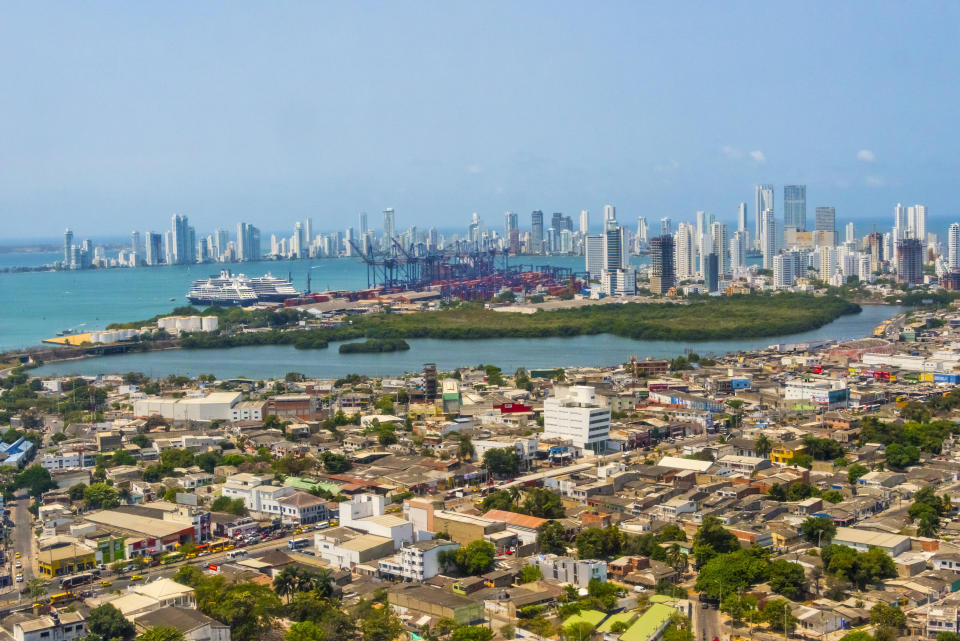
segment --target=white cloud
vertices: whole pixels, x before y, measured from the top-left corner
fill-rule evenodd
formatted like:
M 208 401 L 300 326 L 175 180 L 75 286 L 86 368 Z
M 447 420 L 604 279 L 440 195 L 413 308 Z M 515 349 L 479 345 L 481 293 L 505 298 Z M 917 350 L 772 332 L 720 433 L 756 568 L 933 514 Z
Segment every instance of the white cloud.
M 726 145 L 721 148 L 721 153 L 728 158 L 733 159 L 741 159 L 744 155 L 742 151 L 736 148 L 729 145 Z
M 767 159 L 765 155 L 762 151 L 758 150 L 754 150 L 749 153 L 750 158 L 759 164 L 765 164 Z
M 483 170 L 481 166 L 477 164 L 471 164 L 466 167 L 466 171 L 470 174 L 480 174 Z
M 857 159 L 861 161 L 870 163 L 875 162 L 876 158 L 874 152 L 868 149 L 862 149 L 857 152 Z
M 885 185 L 885 182 L 883 178 L 878 176 L 867 176 L 865 179 L 866 184 L 871 187 L 881 187 Z

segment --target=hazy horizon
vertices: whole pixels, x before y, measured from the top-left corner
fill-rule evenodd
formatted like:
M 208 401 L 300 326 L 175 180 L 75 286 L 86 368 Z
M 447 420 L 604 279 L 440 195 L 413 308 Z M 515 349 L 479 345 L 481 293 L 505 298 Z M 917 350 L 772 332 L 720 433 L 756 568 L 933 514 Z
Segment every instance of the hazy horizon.
M 380 229 L 382 208 L 395 207 L 398 226 L 464 228 L 475 210 L 490 228 L 502 229 L 503 211 L 514 209 L 527 229 L 531 209 L 576 215 L 585 207 L 597 223 L 605 203 L 614 203 L 624 225 L 633 226 L 637 216 L 691 220 L 701 208 L 728 222 L 745 200 L 753 224 L 753 184 L 774 183 L 778 218 L 782 220 L 783 184 L 807 184 L 808 222 L 819 205 L 835 205 L 838 225 L 851 219 L 891 225 L 896 202 L 927 204 L 932 219 L 958 213 L 952 194 L 960 163 L 949 141 L 956 130 L 960 88 L 950 80 L 959 53 L 960 5 L 944 3 L 853 2 L 652 4 L 609 2 L 596 5 L 539 2 L 435 5 L 422 3 L 323 4 L 302 2 L 238 3 L 7 2 L 0 26 L 0 140 L 0 208 L 5 238 L 53 238 L 69 225 L 82 237 L 121 236 L 131 230 L 165 230 L 173 213 L 186 214 L 200 233 L 245 221 L 280 230 L 309 215 L 318 230 L 344 229 L 366 210 L 371 228 Z

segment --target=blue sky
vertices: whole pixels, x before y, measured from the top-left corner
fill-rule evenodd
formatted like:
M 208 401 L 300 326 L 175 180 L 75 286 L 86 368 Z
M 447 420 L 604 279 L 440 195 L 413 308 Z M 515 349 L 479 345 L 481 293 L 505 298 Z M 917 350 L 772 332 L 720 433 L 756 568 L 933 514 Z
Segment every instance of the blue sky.
M 398 226 L 466 226 L 472 211 L 499 229 L 506 209 L 516 210 L 527 227 L 530 209 L 571 213 L 615 203 L 624 222 L 639 216 L 691 219 L 698 208 L 731 219 L 741 199 L 752 205 L 754 182 L 776 183 L 779 216 L 784 183 L 808 184 L 808 219 L 817 205 L 836 205 L 838 223 L 854 218 L 889 224 L 896 201 L 927 203 L 931 216 L 958 214 L 953 185 L 960 174 L 958 145 L 960 4 L 951 2 L 596 2 L 82 2 L 25 2 L 5 2 L 0 31 L 0 236 L 55 236 L 67 224 L 86 235 L 164 228 L 173 212 L 186 214 L 203 231 L 243 219 L 273 230 L 310 214 L 320 230 L 355 225 L 357 211 L 368 211 L 373 225 L 386 205 L 397 209 Z

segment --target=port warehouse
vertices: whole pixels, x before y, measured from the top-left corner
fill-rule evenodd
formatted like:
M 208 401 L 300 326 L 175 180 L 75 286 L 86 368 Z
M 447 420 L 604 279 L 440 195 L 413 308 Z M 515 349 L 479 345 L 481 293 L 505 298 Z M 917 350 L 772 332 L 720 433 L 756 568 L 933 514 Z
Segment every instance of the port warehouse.
M 288 394 L 275 396 L 263 401 L 244 401 L 242 392 L 213 392 L 208 394 L 183 398 L 155 397 L 142 398 L 134 401 L 134 415 L 139 418 L 148 418 L 152 416 L 160 416 L 171 421 L 194 421 L 203 422 L 215 420 L 227 421 L 260 420 L 271 413 L 281 418 L 294 418 L 313 421 L 317 416 L 319 409 L 317 397 L 306 394 Z

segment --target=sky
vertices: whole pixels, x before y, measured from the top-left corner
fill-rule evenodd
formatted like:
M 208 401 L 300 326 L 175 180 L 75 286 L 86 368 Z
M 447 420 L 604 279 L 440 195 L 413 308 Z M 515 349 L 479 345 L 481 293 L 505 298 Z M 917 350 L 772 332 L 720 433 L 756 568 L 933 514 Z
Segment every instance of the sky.
M 533 209 L 574 215 L 587 208 L 599 222 L 604 203 L 616 204 L 619 220 L 632 225 L 638 216 L 691 220 L 698 209 L 732 220 L 739 202 L 747 201 L 753 219 L 753 184 L 774 183 L 778 216 L 782 216 L 782 184 L 807 184 L 809 221 L 816 205 L 836 206 L 838 226 L 849 218 L 890 224 L 895 203 L 926 203 L 932 216 L 960 215 L 956 200 L 960 41 L 960 2 L 453 2 L 95 2 L 7 0 L 0 31 L 0 237 L 56 237 L 69 224 L 80 237 L 166 229 L 172 213 L 185 213 L 200 232 L 246 220 L 270 231 L 311 215 L 318 230 L 344 229 L 364 210 L 377 228 L 382 208 L 395 207 L 398 227 L 467 227 L 472 211 L 499 230 L 506 210 L 518 211 L 524 228 Z

